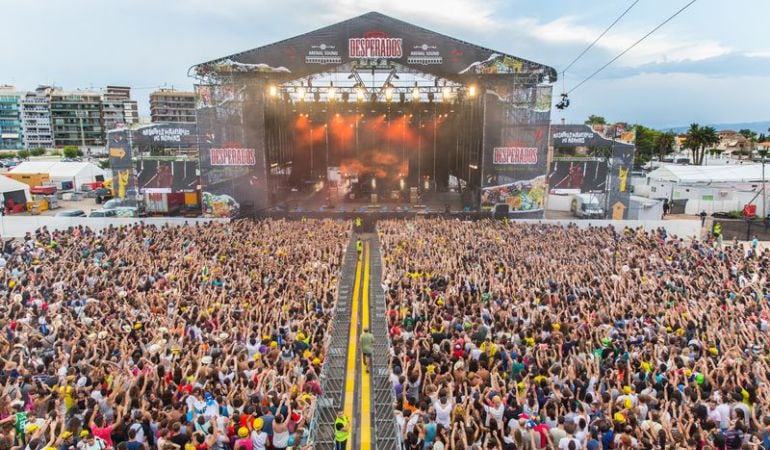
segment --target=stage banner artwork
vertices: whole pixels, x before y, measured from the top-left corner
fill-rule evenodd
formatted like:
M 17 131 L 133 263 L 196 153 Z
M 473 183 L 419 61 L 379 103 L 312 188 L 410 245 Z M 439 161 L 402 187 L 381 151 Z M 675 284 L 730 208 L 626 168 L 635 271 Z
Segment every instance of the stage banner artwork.
M 128 168 L 124 169 L 113 169 L 112 176 L 112 180 L 108 181 L 114 190 L 115 198 L 122 199 L 129 199 L 133 196 L 128 195 L 136 192 L 135 179 L 132 168 Z
M 196 86 L 200 106 L 196 112 L 199 135 L 200 182 L 202 187 L 202 207 L 205 215 L 219 217 L 234 217 L 249 210 L 255 211 L 268 207 L 268 195 L 265 156 L 264 121 L 264 101 L 264 83 L 257 80 L 254 86 L 245 86 L 241 90 L 229 85 L 218 86 L 214 85 Z
M 199 183 L 199 179 L 197 173 L 197 163 L 194 161 L 171 161 L 149 160 L 139 160 L 136 169 L 138 188 L 140 193 L 161 193 L 184 192 L 195 192 Z
M 612 152 L 611 184 L 610 189 L 609 210 L 613 220 L 619 220 L 626 219 L 630 205 L 630 173 L 633 167 L 635 150 L 634 146 L 624 145 L 616 145 Z
M 551 86 L 518 86 L 508 80 L 507 84 L 500 84 L 488 90 L 484 100 L 484 127 L 482 167 L 481 206 L 483 210 L 490 210 L 499 204 L 507 204 L 512 215 L 518 218 L 543 218 L 546 189 L 547 159 L 551 100 Z
M 132 159 L 131 142 L 128 134 L 131 130 L 122 129 L 117 130 L 112 130 L 107 132 L 108 150 L 110 167 L 113 169 L 123 169 L 132 167 Z
M 598 160 L 558 160 L 551 163 L 548 180 L 549 192 L 553 193 L 557 189 L 580 189 L 580 193 L 600 193 L 605 191 L 608 173 L 607 162 Z
M 154 124 L 132 130 L 133 136 L 133 144 L 136 146 L 152 146 L 175 147 L 194 147 L 197 142 L 197 128 L 195 124 Z

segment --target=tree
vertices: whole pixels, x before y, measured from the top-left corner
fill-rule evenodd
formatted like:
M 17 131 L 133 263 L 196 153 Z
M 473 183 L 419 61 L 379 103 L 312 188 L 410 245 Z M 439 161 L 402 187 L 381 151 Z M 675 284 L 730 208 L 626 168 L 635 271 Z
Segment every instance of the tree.
M 710 126 L 702 127 L 698 123 L 693 123 L 688 131 L 684 146 L 689 149 L 690 149 L 693 155 L 693 164 L 702 165 L 705 153 L 707 147 L 715 145 L 719 142 L 719 138 L 715 128 Z
M 664 159 L 666 155 L 672 153 L 674 150 L 674 146 L 676 142 L 676 134 L 672 131 L 667 131 L 669 132 L 660 133 L 656 136 L 655 145 L 660 162 Z
M 41 156 L 45 154 L 46 152 L 47 151 L 43 148 L 35 148 L 30 150 L 30 154 L 33 156 Z
M 30 157 L 30 152 L 25 150 L 21 150 L 16 153 L 16 156 L 20 159 L 24 160 Z
M 77 157 L 79 152 L 77 147 L 73 145 L 68 145 L 63 148 L 62 153 L 64 157 L 70 159 L 75 158 Z
M 767 137 L 764 133 L 760 133 L 758 137 L 757 142 L 763 142 L 767 141 L 768 138 Z
M 585 122 L 586 125 L 606 125 L 606 120 L 604 117 L 595 115 L 590 115 L 588 119 Z
M 642 125 L 635 125 L 636 135 L 636 142 L 635 163 L 640 166 L 645 164 L 651 160 L 653 155 L 657 153 L 656 144 L 657 137 L 660 133 L 657 131 L 646 127 Z

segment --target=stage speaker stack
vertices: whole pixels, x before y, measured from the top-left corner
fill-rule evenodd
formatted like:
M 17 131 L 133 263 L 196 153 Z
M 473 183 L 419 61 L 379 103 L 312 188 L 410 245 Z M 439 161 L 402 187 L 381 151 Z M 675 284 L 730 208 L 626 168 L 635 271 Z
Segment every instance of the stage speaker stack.
M 410 202 L 411 204 L 415 204 L 419 202 L 419 197 L 418 188 L 414 187 L 413 187 L 411 188 L 410 189 Z

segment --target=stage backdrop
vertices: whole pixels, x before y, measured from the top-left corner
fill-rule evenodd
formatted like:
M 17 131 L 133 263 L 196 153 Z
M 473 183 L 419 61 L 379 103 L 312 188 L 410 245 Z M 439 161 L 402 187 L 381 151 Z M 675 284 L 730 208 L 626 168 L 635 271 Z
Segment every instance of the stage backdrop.
M 257 211 L 268 207 L 268 193 L 265 157 L 264 102 L 265 83 L 261 80 L 252 80 L 249 85 L 196 85 L 198 97 L 197 119 L 199 134 L 199 155 L 202 191 L 202 206 L 204 214 L 217 217 L 232 217 L 244 212 Z
M 606 161 L 592 160 L 562 160 L 551 162 L 548 180 L 549 192 L 552 192 L 557 189 L 580 189 L 581 193 L 599 193 L 604 192 L 606 186 L 608 171 Z
M 548 86 L 518 86 L 509 80 L 505 84 L 501 83 L 487 91 L 484 100 L 484 131 L 483 142 L 481 208 L 488 211 L 498 204 L 504 203 L 509 206 L 510 212 L 518 218 L 543 218 L 546 189 L 547 159 L 552 87 Z

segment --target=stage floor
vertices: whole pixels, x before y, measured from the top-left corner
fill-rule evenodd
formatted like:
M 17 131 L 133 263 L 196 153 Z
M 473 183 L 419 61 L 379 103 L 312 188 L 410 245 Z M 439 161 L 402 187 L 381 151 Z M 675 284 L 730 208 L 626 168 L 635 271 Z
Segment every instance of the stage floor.
M 461 193 L 454 192 L 425 192 L 420 195 L 418 202 L 413 203 L 383 199 L 378 196 L 378 201 L 374 204 L 370 198 L 351 200 L 334 193 L 329 194 L 324 190 L 316 192 L 292 192 L 283 199 L 278 206 L 271 208 L 270 212 L 321 212 L 330 213 L 337 212 L 341 213 L 352 212 L 396 212 L 421 211 L 434 213 L 453 212 L 464 212 Z

